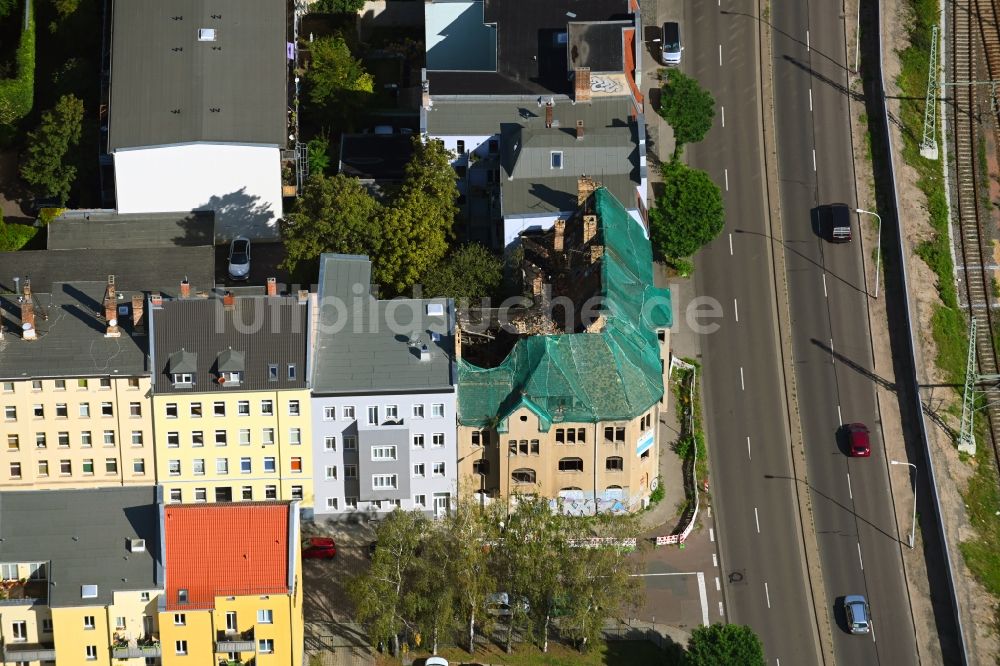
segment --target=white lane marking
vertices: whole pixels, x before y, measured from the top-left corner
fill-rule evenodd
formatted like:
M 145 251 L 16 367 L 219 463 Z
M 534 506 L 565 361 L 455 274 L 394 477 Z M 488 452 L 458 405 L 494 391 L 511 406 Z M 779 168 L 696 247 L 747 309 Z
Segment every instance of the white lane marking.
M 835 365 L 836 359 L 834 352 L 833 341 L 831 337 L 829 341 L 830 342 L 830 346 L 831 360 L 832 364 Z
M 745 391 L 744 373 L 743 368 L 741 365 L 740 369 L 741 389 Z
M 837 408 L 838 414 L 838 421 L 841 426 L 843 425 L 843 422 L 841 410 L 841 406 L 838 404 Z
M 723 602 L 719 600 L 718 604 L 719 616 L 722 617 L 724 616 Z
M 849 492 L 849 496 L 853 501 L 853 495 L 851 481 L 850 475 L 848 472 L 847 476 L 847 480 Z
M 768 583 L 766 582 L 764 583 L 766 599 L 767 603 L 767 606 L 770 610 L 771 606 L 769 595 Z
M 714 532 L 714 528 L 711 528 L 710 526 L 709 533 L 710 537 L 710 541 L 713 542 L 715 541 Z
M 734 298 L 734 306 L 735 318 L 736 322 L 739 322 L 738 303 L 737 299 Z
M 780 666 L 780 659 L 778 658 L 776 658 L 776 666 Z
M 810 42 L 810 33 L 808 29 L 807 29 L 806 34 L 806 38 L 807 51 L 808 53 L 811 49 Z
M 860 566 L 862 570 L 864 569 L 860 543 L 859 541 L 857 545 L 858 550 L 859 560 Z
M 869 618 L 870 632 L 873 640 L 873 644 L 875 642 L 875 638 L 874 625 L 873 621 Z
M 759 519 L 758 510 L 756 506 L 754 509 L 755 518 L 755 522 L 758 535 L 760 532 Z
M 815 149 L 812 149 L 812 161 L 814 173 L 817 169 L 816 164 L 816 153 Z
M 707 516 L 710 517 L 711 517 L 712 513 L 712 508 L 710 504 L 707 508 Z
M 721 115 L 721 126 L 725 128 L 725 111 L 724 106 L 720 105 Z
M 828 298 L 828 292 L 827 287 L 826 276 L 825 271 L 822 275 L 822 279 L 823 287 L 824 297 Z
M 718 45 L 719 59 L 719 65 L 721 68 L 722 64 L 722 45 L 720 44 Z
M 713 565 L 714 567 L 718 567 L 718 565 L 717 554 L 713 552 L 712 555 Z
M 733 246 L 732 233 L 729 233 L 728 237 L 729 241 L 729 245 L 730 255 L 733 256 Z
M 728 171 L 727 167 L 724 171 L 725 185 L 725 191 L 729 191 Z
M 750 441 L 750 436 L 747 436 L 747 442 L 748 460 L 752 460 L 751 450 Z
M 721 587 L 719 578 L 717 575 L 715 578 L 715 586 L 717 591 L 721 591 Z
M 705 577 L 703 572 L 697 572 L 697 576 L 702 614 L 703 625 L 709 626 L 709 617 L 707 595 L 705 584 Z
M 811 113 L 813 110 L 813 103 L 812 90 L 810 87 L 809 92 L 809 107 Z

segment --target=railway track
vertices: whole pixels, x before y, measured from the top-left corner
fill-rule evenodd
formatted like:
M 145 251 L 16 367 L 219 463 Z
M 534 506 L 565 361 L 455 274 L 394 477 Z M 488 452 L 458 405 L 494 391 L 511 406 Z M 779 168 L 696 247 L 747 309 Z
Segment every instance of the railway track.
M 951 48 L 948 77 L 952 84 L 969 81 L 969 85 L 952 85 L 952 124 L 955 172 L 955 209 L 964 289 L 969 316 L 977 320 L 976 350 L 980 375 L 998 375 L 998 363 L 994 335 L 993 290 L 992 275 L 985 267 L 993 263 L 991 224 L 991 211 L 982 205 L 979 186 L 981 176 L 978 155 L 980 118 L 1000 121 L 987 115 L 981 116 L 979 104 L 984 91 L 992 92 L 992 88 L 974 85 L 970 82 L 983 80 L 979 68 L 981 54 L 985 56 L 990 80 L 1000 80 L 1000 0 L 956 0 L 951 3 L 952 13 Z M 991 449 L 996 463 L 1000 466 L 1000 452 L 997 445 L 997 437 L 1000 432 L 1000 401 L 989 400 L 986 407 Z M 1000 138 L 997 122 L 990 122 L 994 136 Z M 991 104 L 991 112 L 995 113 L 998 107 Z

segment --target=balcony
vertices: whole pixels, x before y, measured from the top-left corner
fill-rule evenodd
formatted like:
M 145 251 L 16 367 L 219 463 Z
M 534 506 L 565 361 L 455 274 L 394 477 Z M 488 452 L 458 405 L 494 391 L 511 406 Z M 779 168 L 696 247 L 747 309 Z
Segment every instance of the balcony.
M 112 656 L 117 659 L 139 658 L 150 657 L 161 657 L 161 648 L 159 639 L 155 636 L 149 636 L 136 639 L 128 639 L 116 634 L 114 638 L 112 649 Z
M 243 632 L 239 632 L 227 630 L 221 630 L 217 632 L 217 637 L 215 647 L 215 653 L 244 652 L 256 652 L 256 643 L 254 637 L 254 629 L 252 628 Z
M 56 652 L 53 643 L 49 642 L 45 643 L 5 643 L 0 651 L 4 662 L 17 662 L 56 661 Z
M 32 605 L 38 603 L 45 604 L 47 597 L 48 585 L 46 580 L 2 580 L 0 584 L 0 606 L 7 605 Z

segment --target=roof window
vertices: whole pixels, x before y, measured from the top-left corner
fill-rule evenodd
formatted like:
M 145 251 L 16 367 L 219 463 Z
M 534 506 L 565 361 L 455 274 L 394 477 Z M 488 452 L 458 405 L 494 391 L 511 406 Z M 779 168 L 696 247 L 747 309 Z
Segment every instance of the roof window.
M 552 169 L 563 169 L 563 151 L 552 151 L 550 154 L 550 165 Z
M 212 42 L 216 41 L 217 37 L 217 32 L 215 28 L 200 28 L 198 31 L 198 41 L 205 42 Z

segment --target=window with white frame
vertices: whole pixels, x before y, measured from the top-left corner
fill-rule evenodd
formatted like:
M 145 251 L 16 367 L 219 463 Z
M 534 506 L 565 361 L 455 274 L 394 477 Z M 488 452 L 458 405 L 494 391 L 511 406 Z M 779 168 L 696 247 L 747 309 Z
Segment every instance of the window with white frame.
M 412 414 L 413 418 L 424 418 L 424 404 L 414 404 L 412 408 Z
M 328 480 L 337 480 L 337 466 L 327 465 L 329 466 L 325 466 L 325 478 Z
M 392 489 L 396 489 L 398 484 L 398 479 L 396 474 L 377 474 L 372 476 L 372 486 L 373 490 Z
M 249 446 L 251 443 L 251 433 L 250 429 L 239 429 L 239 446 Z
M 326 508 L 333 510 L 339 510 L 339 505 L 338 498 L 330 497 L 326 499 Z
M 291 416 L 300 416 L 300 404 L 299 400 L 290 400 L 288 403 L 288 414 Z
M 173 622 L 175 626 L 186 626 L 186 614 L 182 613 L 175 613 Z
M 343 409 L 343 418 L 345 419 L 352 420 L 356 418 L 355 413 L 355 406 L 345 406 Z
M 275 441 L 274 437 L 275 433 L 274 428 L 264 428 L 262 431 L 262 445 L 273 445 Z
M 446 466 L 445 462 L 434 462 L 433 465 L 433 476 L 440 477 L 445 475 Z
M 386 418 L 394 420 L 398 418 L 398 405 L 386 405 L 385 409 L 386 411 Z
M 302 500 L 304 495 L 303 492 L 303 486 L 299 485 L 291 485 L 290 496 L 291 500 Z
M 15 563 L 5 563 L 0 565 L 0 579 L 5 580 L 19 580 L 18 569 L 18 565 Z
M 370 425 L 378 425 L 379 421 L 378 412 L 378 406 L 367 406 L 367 423 Z
M 250 408 L 249 401 L 245 400 L 242 400 L 237 402 L 237 416 L 250 416 Z
M 101 402 L 101 412 L 102 416 L 110 417 L 114 415 L 113 403 L 109 402 Z
M 103 438 L 104 446 L 109 447 L 115 446 L 116 439 L 114 430 L 105 430 L 103 433 Z
M 140 430 L 135 430 L 131 432 L 131 443 L 133 447 L 143 447 L 143 432 Z
M 253 501 L 253 493 L 252 486 L 241 486 L 241 499 L 244 501 Z
M 203 415 L 202 405 L 201 402 L 192 402 L 190 405 L 190 416 L 194 418 L 201 418 Z
M 273 415 L 273 401 L 269 399 L 261 400 L 260 406 L 261 414 L 265 416 L 269 416 Z
M 179 440 L 179 432 L 167 432 L 166 434 L 167 448 L 179 448 L 180 445 Z
M 358 507 L 358 498 L 349 496 L 345 498 L 345 508 L 356 510 Z
M 413 477 L 425 477 L 425 463 L 418 463 L 413 465 Z
M 81 418 L 90 418 L 90 410 L 89 403 L 84 402 L 79 404 L 79 414 Z
M 422 494 L 418 494 L 414 496 L 414 505 L 418 507 L 426 507 L 426 495 Z
M 181 489 L 171 489 L 169 494 L 169 498 L 171 503 L 182 503 L 182 493 Z
M 445 444 L 445 435 L 442 433 L 434 433 L 432 436 L 432 447 L 443 447 Z
M 301 428 L 291 428 L 289 431 L 289 445 L 301 445 Z
M 57 418 L 68 418 L 68 408 L 66 403 L 56 403 L 55 414 Z
M 324 439 L 324 447 L 325 451 L 335 452 L 337 450 L 336 443 L 336 436 L 326 436 Z
M 97 645 L 86 645 L 85 648 L 85 656 L 86 660 L 97 660 Z
M 445 416 L 445 411 L 444 404 L 437 403 L 432 405 L 432 417 L 440 418 Z
M 194 494 L 195 496 L 195 502 L 202 503 L 207 502 L 207 488 L 195 488 Z
M 169 476 L 180 476 L 181 472 L 181 464 L 180 460 L 168 460 L 168 472 Z
M 265 457 L 263 463 L 263 469 L 265 473 L 274 473 L 276 470 L 276 461 L 275 457 Z
M 219 417 L 226 417 L 226 403 L 223 401 L 214 401 L 213 404 L 213 415 Z
M 413 447 L 421 449 L 425 448 L 425 436 L 422 434 L 415 434 L 412 438 Z
M 187 640 L 175 640 L 175 655 L 180 656 L 187 655 L 188 651 Z
M 396 450 L 396 446 L 392 445 L 387 446 L 379 446 L 373 447 L 371 451 L 372 455 L 372 461 L 393 461 L 397 459 Z
M 192 441 L 192 447 L 199 447 L 199 448 L 204 446 L 204 435 L 203 431 L 194 431 L 191 433 Z
M 133 473 L 136 475 L 145 475 L 145 460 L 141 458 L 133 459 Z
M 257 611 L 257 624 L 273 624 L 273 611 L 269 609 L 261 609 Z
M 216 473 L 220 475 L 226 475 L 229 473 L 228 458 L 216 458 Z
M 92 435 L 90 431 L 81 431 L 81 448 L 91 448 L 93 444 L 92 443 Z
M 178 407 L 177 403 L 166 403 L 165 408 L 165 413 L 167 418 L 178 418 Z
M 94 630 L 96 626 L 95 620 L 95 616 L 91 615 L 84 615 L 83 620 L 84 630 Z
M 8 405 L 4 409 L 5 420 L 12 421 L 16 421 L 17 417 L 16 406 L 12 406 Z
M 336 420 L 336 406 L 325 406 L 324 409 L 324 420 Z
M 265 499 L 270 500 L 277 500 L 277 487 L 274 485 L 266 485 L 265 488 Z
M 195 475 L 205 475 L 205 459 L 194 459 L 192 473 Z
M 258 653 L 263 654 L 270 654 L 274 653 L 274 639 L 258 639 Z
M 241 473 L 247 474 L 252 473 L 252 461 L 251 457 L 240 457 L 240 469 Z

